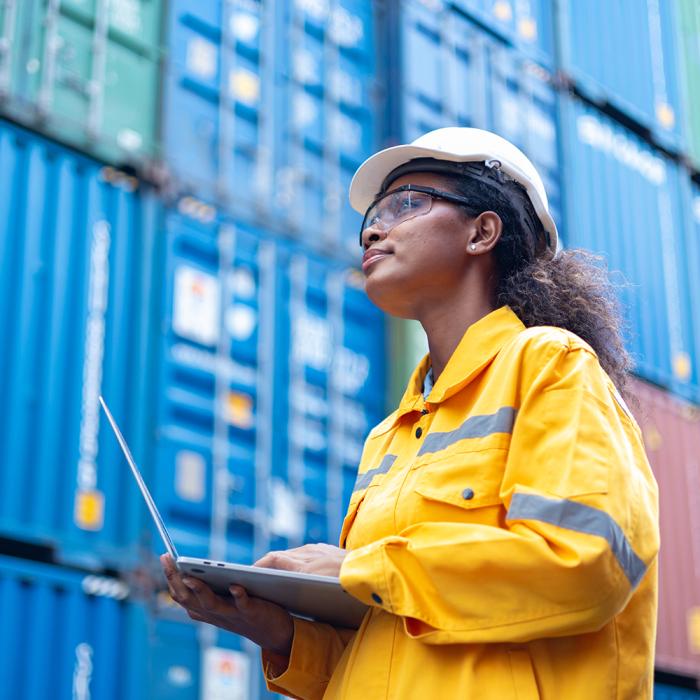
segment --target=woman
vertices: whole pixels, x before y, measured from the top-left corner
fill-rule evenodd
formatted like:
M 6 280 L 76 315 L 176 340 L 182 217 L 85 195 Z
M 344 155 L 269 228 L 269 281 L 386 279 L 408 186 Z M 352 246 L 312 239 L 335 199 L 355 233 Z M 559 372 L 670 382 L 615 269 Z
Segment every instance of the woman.
M 166 558 L 164 564 L 172 595 L 193 617 L 245 635 L 261 645 L 268 688 L 299 698 L 437 698 L 589 700 L 651 698 L 656 607 L 658 531 L 656 486 L 644 453 L 640 431 L 620 395 L 629 363 L 621 342 L 617 309 L 605 274 L 581 252 L 560 252 L 541 177 L 527 158 L 511 144 L 487 131 L 448 127 L 426 134 L 412 144 L 386 149 L 364 162 L 353 179 L 350 195 L 353 206 L 365 214 L 361 234 L 367 295 L 388 314 L 419 320 L 427 334 L 430 352 L 413 373 L 398 409 L 369 433 L 338 548 L 318 544 L 266 555 L 258 565 L 339 576 L 345 589 L 371 607 L 357 632 L 291 618 L 284 610 L 233 587 L 231 601 L 216 597 L 200 582 L 181 579 Z

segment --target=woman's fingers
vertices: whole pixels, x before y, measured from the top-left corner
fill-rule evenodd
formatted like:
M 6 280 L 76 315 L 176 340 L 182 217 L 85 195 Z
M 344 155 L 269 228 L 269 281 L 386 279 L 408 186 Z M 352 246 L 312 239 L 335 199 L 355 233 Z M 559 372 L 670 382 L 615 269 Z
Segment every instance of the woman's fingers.
M 173 561 L 170 555 L 164 554 L 160 559 L 166 578 L 171 597 L 180 604 L 185 605 L 186 601 L 190 601 L 192 597 L 190 590 L 184 584 L 182 578 Z

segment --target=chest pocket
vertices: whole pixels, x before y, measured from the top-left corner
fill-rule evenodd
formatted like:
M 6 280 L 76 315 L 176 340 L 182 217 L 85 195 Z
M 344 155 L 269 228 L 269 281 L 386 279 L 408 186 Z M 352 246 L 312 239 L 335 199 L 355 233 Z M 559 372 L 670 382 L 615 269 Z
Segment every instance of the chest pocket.
M 494 448 L 477 451 L 454 454 L 424 465 L 415 470 L 413 491 L 421 497 L 424 501 L 458 507 L 463 510 L 469 510 L 498 505 L 502 502 L 500 492 L 507 451 L 506 449 Z

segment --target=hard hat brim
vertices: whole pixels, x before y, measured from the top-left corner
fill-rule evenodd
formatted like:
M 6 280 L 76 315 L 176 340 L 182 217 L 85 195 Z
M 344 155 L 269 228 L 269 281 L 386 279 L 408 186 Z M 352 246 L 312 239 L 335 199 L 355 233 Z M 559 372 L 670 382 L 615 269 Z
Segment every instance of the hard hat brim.
M 349 190 L 349 200 L 352 207 L 360 214 L 364 214 L 379 192 L 384 180 L 395 168 L 417 158 L 434 158 L 445 161 L 462 162 L 474 162 L 490 160 L 494 155 L 486 153 L 470 153 L 468 157 L 447 153 L 441 150 L 407 144 L 390 147 L 376 153 L 363 162 L 353 176 Z M 556 225 L 536 190 L 521 171 L 502 163 L 502 171 L 523 185 L 544 228 L 550 235 L 551 249 L 559 251 L 559 243 Z

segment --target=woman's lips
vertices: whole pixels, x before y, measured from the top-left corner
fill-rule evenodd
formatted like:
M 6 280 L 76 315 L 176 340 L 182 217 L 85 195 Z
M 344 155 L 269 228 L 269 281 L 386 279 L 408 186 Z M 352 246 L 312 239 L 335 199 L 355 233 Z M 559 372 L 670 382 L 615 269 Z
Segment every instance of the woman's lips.
M 371 249 L 367 251 L 363 257 L 362 269 L 365 273 L 369 266 L 381 259 L 391 255 L 390 251 L 377 250 L 379 249 L 371 250 Z

